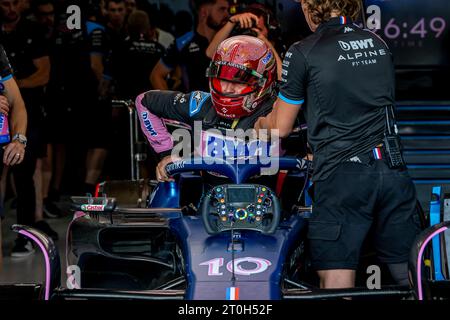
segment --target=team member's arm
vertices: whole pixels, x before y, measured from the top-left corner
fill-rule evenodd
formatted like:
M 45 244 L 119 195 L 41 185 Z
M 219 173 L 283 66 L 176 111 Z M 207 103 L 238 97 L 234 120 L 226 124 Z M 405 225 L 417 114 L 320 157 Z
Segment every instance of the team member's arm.
M 0 95 L 0 113 L 5 114 L 3 115 L 8 116 L 9 110 L 10 110 L 9 105 L 8 99 L 4 96 L 2 95 Z
M 90 64 L 98 82 L 100 83 L 103 77 L 104 70 L 104 66 L 103 62 L 106 52 L 104 42 L 105 44 L 105 33 L 102 26 L 98 25 L 98 27 L 91 31 L 89 35 L 90 57 Z
M 8 101 L 10 107 L 10 111 L 8 117 L 10 129 L 10 134 L 13 138 L 17 134 L 25 135 L 27 127 L 27 114 L 24 102 L 22 98 L 18 87 L 14 79 L 12 78 L 3 82 L 5 87 L 4 94 Z M 25 146 L 17 140 L 11 142 L 5 147 L 3 161 L 5 165 L 13 165 L 21 163 L 23 161 L 25 152 Z M 20 157 L 15 156 L 20 153 Z
M 291 132 L 301 106 L 304 102 L 305 87 L 307 74 L 306 60 L 302 52 L 293 47 L 287 52 L 283 63 L 281 84 L 282 83 L 278 97 L 274 104 L 272 112 L 265 117 L 259 118 L 254 126 L 257 131 L 261 129 L 269 129 L 267 130 L 277 129 L 280 137 L 287 137 Z
M 299 105 L 288 103 L 279 98 L 275 102 L 272 112 L 265 117 L 260 117 L 255 124 L 255 130 L 259 131 L 261 129 L 274 130 L 278 130 L 278 137 L 284 138 L 288 136 L 291 132 L 299 111 L 300 109 Z
M 28 77 L 16 81 L 19 88 L 34 88 L 44 86 L 48 83 L 50 76 L 50 61 L 48 51 L 48 43 L 45 39 L 43 31 L 41 29 L 37 28 L 32 36 L 31 55 L 36 71 Z
M 238 14 L 231 16 L 229 20 L 215 35 L 211 41 L 207 49 L 206 50 L 206 54 L 209 58 L 213 58 L 214 53 L 216 52 L 217 48 L 222 41 L 228 38 L 233 29 L 238 22 L 242 29 L 252 28 L 253 24 L 258 22 L 258 17 L 251 13 L 241 13 L 243 14 Z
M 90 57 L 90 62 L 91 68 L 93 71 L 95 75 L 98 82 L 102 81 L 104 68 L 103 61 L 103 56 L 98 54 L 91 54 Z
M 167 50 L 163 56 L 154 67 L 150 75 L 150 81 L 153 89 L 164 90 L 168 90 L 167 79 L 169 73 L 177 67 L 179 59 L 179 54 L 176 41 L 174 41 Z
M 165 90 L 169 89 L 168 88 L 167 81 L 166 82 L 167 77 L 171 71 L 164 63 L 160 60 L 155 66 L 152 71 L 150 76 L 150 80 L 151 84 L 154 89 Z
M 48 83 L 50 75 L 50 61 L 49 56 L 46 56 L 35 59 L 33 59 L 33 63 L 36 69 L 36 71 L 28 77 L 18 80 L 17 81 L 17 85 L 21 88 L 34 88 L 44 86 Z
M 0 97 L 1 105 L 1 112 L 8 116 L 11 137 L 17 134 L 25 134 L 27 126 L 27 115 L 24 102 L 22 98 L 18 87 L 12 75 L 12 70 L 6 54 L 2 46 L 0 44 L 0 79 L 4 86 L 3 92 Z M 17 164 L 23 161 L 25 153 L 25 146 L 18 141 L 13 141 L 4 147 L 4 154 L 3 161 L 5 165 L 12 165 Z M 17 156 L 18 153 L 21 156 Z

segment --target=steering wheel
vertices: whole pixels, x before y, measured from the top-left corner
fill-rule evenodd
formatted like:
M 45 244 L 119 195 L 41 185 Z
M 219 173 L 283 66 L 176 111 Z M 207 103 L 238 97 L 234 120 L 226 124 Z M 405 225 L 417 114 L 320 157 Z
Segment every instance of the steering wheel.
M 278 227 L 281 217 L 281 208 L 276 194 L 268 187 L 256 184 L 243 184 L 248 178 L 260 173 L 262 168 L 269 168 L 272 163 L 250 163 L 228 162 L 219 158 L 192 158 L 178 161 L 167 165 L 166 170 L 169 177 L 184 172 L 203 170 L 210 171 L 229 177 L 233 184 L 216 186 L 204 195 L 200 207 L 202 217 L 206 231 L 210 234 L 215 234 L 232 229 L 241 230 L 245 229 L 258 231 L 264 234 L 273 234 Z M 278 163 L 278 170 L 296 170 L 306 174 L 309 167 L 309 161 L 294 157 L 271 158 L 273 163 Z
M 213 187 L 204 197 L 200 207 L 205 229 L 211 235 L 217 234 L 231 229 L 238 230 L 253 230 L 261 232 L 263 234 L 273 234 L 276 230 L 279 224 L 281 216 L 280 204 L 278 199 L 274 192 L 269 188 L 265 186 L 256 184 L 228 184 Z

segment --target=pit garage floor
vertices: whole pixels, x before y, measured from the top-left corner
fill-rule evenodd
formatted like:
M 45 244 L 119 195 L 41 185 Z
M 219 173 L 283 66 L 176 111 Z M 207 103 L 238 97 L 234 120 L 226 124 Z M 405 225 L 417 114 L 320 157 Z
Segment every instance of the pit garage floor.
M 37 247 L 35 247 L 35 253 L 27 257 L 21 258 L 12 258 L 10 254 L 16 238 L 17 234 L 13 232 L 10 228 L 16 221 L 16 210 L 11 208 L 11 200 L 5 203 L 5 217 L 2 221 L 2 235 L 3 263 L 0 267 L 0 285 L 8 284 L 27 283 L 44 283 L 45 273 L 45 268 L 43 255 Z M 60 254 L 62 270 L 61 271 L 61 284 L 64 288 L 66 283 L 65 266 L 65 252 L 66 230 L 68 225 L 72 218 L 72 214 L 68 210 L 64 210 L 65 214 L 63 217 L 56 219 L 46 219 L 49 224 L 58 234 L 60 238 L 56 242 Z M 61 209 L 68 207 L 68 203 L 62 202 Z

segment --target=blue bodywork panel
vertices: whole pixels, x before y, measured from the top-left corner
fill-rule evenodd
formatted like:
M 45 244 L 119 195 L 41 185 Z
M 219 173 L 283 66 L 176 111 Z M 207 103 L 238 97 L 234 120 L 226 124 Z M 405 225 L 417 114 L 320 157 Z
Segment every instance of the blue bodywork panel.
M 439 224 L 441 221 L 441 187 L 437 186 L 432 188 L 432 200 L 430 203 L 430 227 Z M 438 281 L 445 279 L 442 273 L 441 254 L 441 249 L 440 251 L 441 246 L 440 241 L 441 241 L 440 237 L 435 237 L 432 239 L 433 257 L 434 279 Z
M 272 299 L 281 299 L 281 280 L 285 263 L 292 252 L 299 244 L 302 238 L 301 233 L 306 230 L 306 220 L 298 215 L 293 215 L 286 221 L 281 222 L 275 233 L 271 235 L 265 235 L 257 231 L 245 230 L 235 231 L 234 262 L 235 281 L 232 281 L 232 269 L 231 231 L 226 231 L 216 235 L 209 235 L 205 230 L 201 216 L 182 216 L 177 219 L 170 219 L 169 226 L 178 239 L 182 250 L 188 286 L 186 292 L 186 299 L 194 300 L 211 299 L 225 300 L 227 296 L 227 288 L 237 287 L 239 292 L 239 299 L 265 300 Z M 203 163 L 197 163 L 193 161 L 179 161 L 167 170 L 172 171 L 205 168 L 214 170 L 229 177 L 234 183 L 239 184 L 258 172 L 262 165 L 220 163 L 220 165 Z M 149 207 L 179 208 L 180 178 L 171 182 L 159 183 L 150 198 Z M 300 168 L 305 164 L 294 158 L 279 158 L 280 168 Z
M 227 267 L 232 262 L 231 243 L 231 237 L 230 232 L 224 232 L 220 234 L 211 236 L 206 232 L 201 218 L 196 216 L 185 216 L 180 219 L 171 219 L 170 228 L 176 235 L 179 240 L 184 256 L 188 287 L 186 293 L 186 299 L 195 300 L 225 300 L 227 288 L 234 286 L 239 288 L 239 299 L 256 300 L 281 299 L 281 290 L 280 285 L 284 263 L 301 238 L 300 234 L 306 228 L 306 222 L 301 216 L 292 216 L 289 220 L 282 223 L 275 234 L 268 236 L 255 231 L 244 230 L 235 232 L 235 252 L 234 259 L 243 261 L 238 265 L 235 264 L 235 270 L 240 269 L 241 274 L 236 274 L 236 283 L 231 282 L 232 274 Z M 258 261 L 267 261 L 261 265 Z M 218 266 L 215 271 L 213 265 Z

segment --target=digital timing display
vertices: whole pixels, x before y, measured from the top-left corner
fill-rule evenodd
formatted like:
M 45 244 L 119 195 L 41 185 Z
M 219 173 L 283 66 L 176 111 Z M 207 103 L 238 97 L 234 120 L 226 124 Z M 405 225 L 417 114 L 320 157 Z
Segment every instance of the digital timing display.
M 379 35 L 386 41 L 392 52 L 394 57 L 394 61 L 397 66 L 450 66 L 450 0 L 434 0 L 430 1 L 416 0 L 365 0 L 366 20 L 366 25 L 371 30 L 377 19 L 379 21 L 376 32 Z
M 228 188 L 227 191 L 227 202 L 231 203 L 254 202 L 256 194 L 255 193 L 255 189 L 253 188 Z

